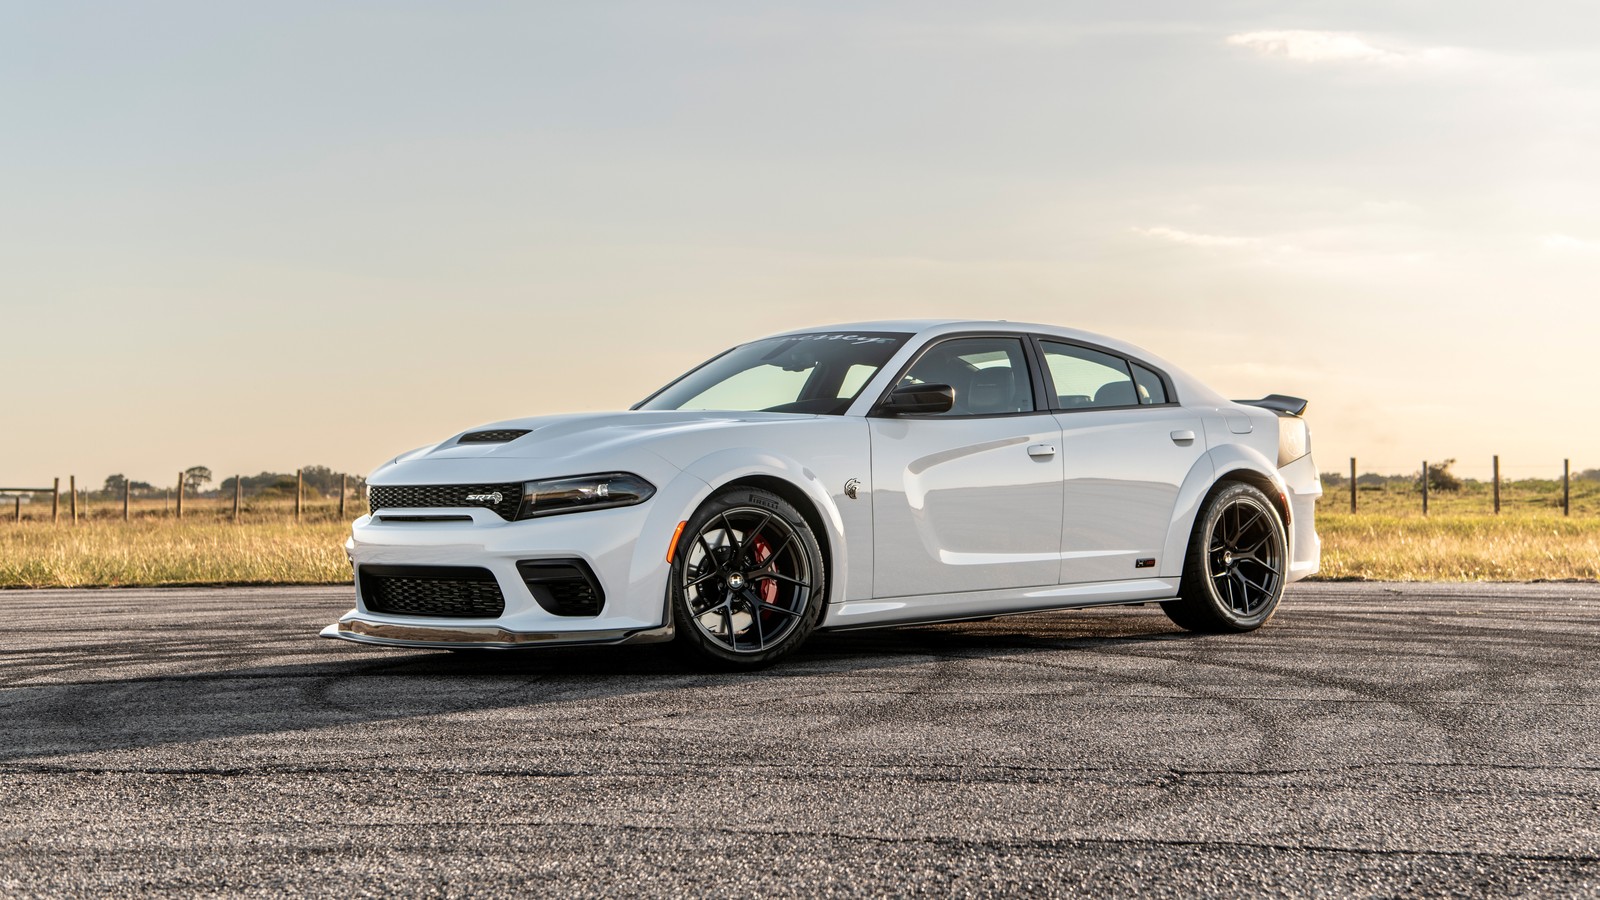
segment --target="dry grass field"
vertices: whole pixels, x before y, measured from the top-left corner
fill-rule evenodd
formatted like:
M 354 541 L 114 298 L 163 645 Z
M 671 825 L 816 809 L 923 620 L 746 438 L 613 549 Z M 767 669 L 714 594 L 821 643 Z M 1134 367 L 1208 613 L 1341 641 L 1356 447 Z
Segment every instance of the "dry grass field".
M 129 522 L 122 522 L 120 504 L 92 504 L 78 525 L 71 524 L 64 505 L 61 523 L 49 523 L 49 505 L 35 505 L 21 524 L 0 515 L 0 587 L 150 586 L 208 583 L 344 583 L 351 577 L 342 547 L 348 526 L 331 500 L 308 503 L 296 523 L 291 500 L 246 503 L 239 525 L 230 521 L 231 501 L 201 500 L 188 503 L 181 522 L 158 500 L 140 503 Z M 1600 483 L 1573 482 L 1573 516 L 1563 517 L 1558 506 L 1559 484 L 1518 482 L 1503 489 L 1503 515 L 1492 516 L 1488 486 L 1470 484 L 1459 493 L 1435 495 L 1428 517 L 1422 517 L 1418 492 L 1397 487 L 1360 491 L 1360 513 L 1348 514 L 1348 493 L 1329 490 L 1318 511 L 1318 527 L 1324 541 L 1322 578 L 1423 581 L 1600 579 Z M 356 500 L 347 507 L 347 519 L 365 511 Z

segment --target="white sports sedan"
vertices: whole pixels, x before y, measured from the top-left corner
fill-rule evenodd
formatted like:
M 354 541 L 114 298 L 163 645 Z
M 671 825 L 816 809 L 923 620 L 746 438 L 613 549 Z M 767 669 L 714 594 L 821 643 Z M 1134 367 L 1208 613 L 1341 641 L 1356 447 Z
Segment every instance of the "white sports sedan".
M 739 345 L 692 370 L 628 411 L 535 417 L 491 423 L 395 458 L 370 475 L 370 514 L 356 520 L 347 548 L 354 567 L 357 606 L 321 634 L 370 644 L 456 649 L 676 641 L 713 662 L 736 667 L 763 666 L 792 651 L 815 631 L 963 620 L 1052 609 L 1155 602 L 1186 630 L 1245 632 L 1273 616 L 1286 584 L 1316 572 L 1320 560 L 1313 508 L 1321 491 L 1300 399 L 1278 396 L 1231 402 L 1172 365 L 1126 342 L 1070 329 L 1014 323 L 940 320 L 863 323 L 793 331 Z

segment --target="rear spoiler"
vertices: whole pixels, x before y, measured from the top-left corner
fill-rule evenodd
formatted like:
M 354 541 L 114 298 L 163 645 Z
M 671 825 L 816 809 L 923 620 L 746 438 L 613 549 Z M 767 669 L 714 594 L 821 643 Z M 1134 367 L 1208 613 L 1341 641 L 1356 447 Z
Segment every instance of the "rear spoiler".
M 1302 415 L 1308 405 L 1308 401 L 1304 399 L 1285 395 L 1272 394 L 1258 400 L 1236 400 L 1237 403 L 1254 406 L 1297 417 Z

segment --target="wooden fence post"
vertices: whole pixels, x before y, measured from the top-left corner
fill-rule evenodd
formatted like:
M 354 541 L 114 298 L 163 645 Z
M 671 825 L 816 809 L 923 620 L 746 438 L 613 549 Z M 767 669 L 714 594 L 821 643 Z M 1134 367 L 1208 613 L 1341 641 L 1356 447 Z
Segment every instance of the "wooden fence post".
M 1495 515 L 1499 515 L 1501 511 L 1500 480 L 1500 463 L 1498 454 L 1493 456 L 1493 507 Z
M 233 502 L 232 518 L 235 523 L 239 521 L 242 486 L 242 475 L 235 475 L 235 488 Z
M 1565 459 L 1563 463 L 1563 515 L 1566 516 L 1570 515 L 1570 459 Z
M 1350 512 L 1354 515 L 1357 511 L 1357 461 L 1356 457 L 1350 457 Z
M 131 480 L 124 478 L 124 485 L 123 510 L 123 519 L 125 522 L 130 520 L 130 508 Z
M 20 524 L 21 520 L 21 505 L 20 503 L 21 495 L 20 493 L 15 496 L 14 501 L 15 510 L 14 508 L 15 521 Z
M 70 508 L 72 522 L 75 526 L 78 522 L 77 492 L 75 484 L 75 475 L 69 477 L 69 489 L 71 493 L 70 502 Z
M 295 522 L 301 521 L 303 497 L 303 470 L 297 468 L 297 490 L 295 508 Z
M 344 520 L 346 513 L 346 496 L 348 492 L 347 475 L 341 474 L 341 490 L 339 499 L 338 514 L 340 520 Z
M 1424 516 L 1428 515 L 1429 499 L 1429 474 L 1428 463 L 1425 459 L 1422 464 L 1422 513 Z
M 59 477 L 56 477 L 53 482 L 52 497 L 52 523 L 59 522 Z
M 184 486 L 184 472 L 179 472 L 176 490 L 176 518 L 181 520 L 183 516 Z

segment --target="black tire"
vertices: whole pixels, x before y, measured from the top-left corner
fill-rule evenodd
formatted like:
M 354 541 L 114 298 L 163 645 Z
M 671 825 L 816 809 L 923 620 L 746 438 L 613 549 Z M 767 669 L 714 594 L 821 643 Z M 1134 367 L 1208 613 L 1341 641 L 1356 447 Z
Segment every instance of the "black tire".
M 677 643 L 695 657 L 725 669 L 754 669 L 766 666 L 794 651 L 814 630 L 826 605 L 826 567 L 818 542 L 804 516 L 780 496 L 759 488 L 739 487 L 715 493 L 688 520 L 676 546 L 668 587 Z
M 1288 562 L 1287 536 L 1280 513 L 1274 503 L 1260 490 L 1247 483 L 1229 482 L 1214 492 L 1197 518 L 1187 552 L 1178 599 L 1161 604 L 1169 619 L 1186 630 L 1201 632 L 1247 632 L 1259 628 L 1273 616 L 1282 597 Z

